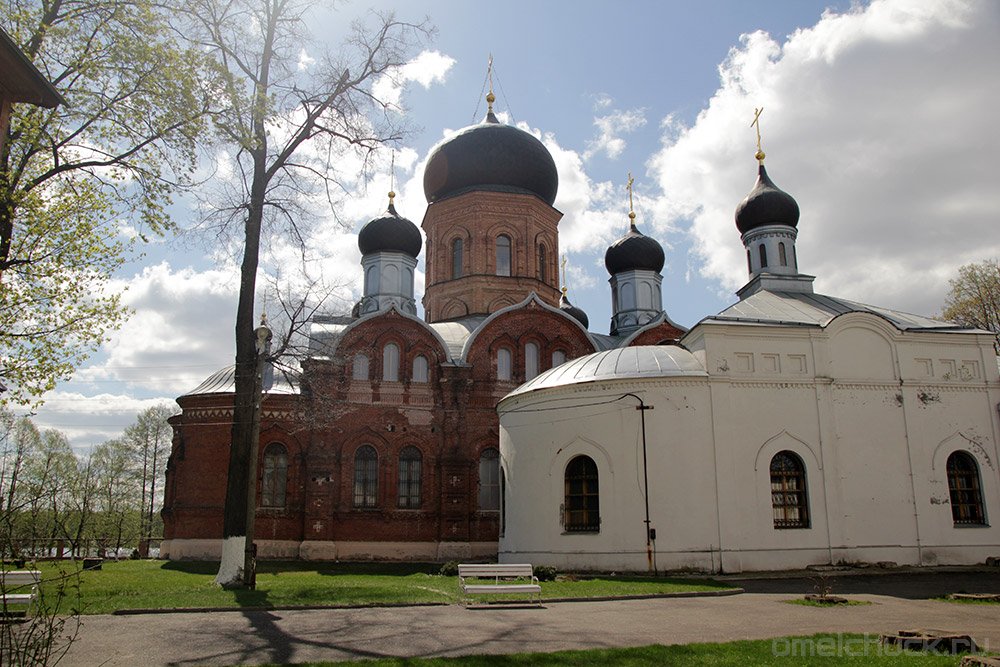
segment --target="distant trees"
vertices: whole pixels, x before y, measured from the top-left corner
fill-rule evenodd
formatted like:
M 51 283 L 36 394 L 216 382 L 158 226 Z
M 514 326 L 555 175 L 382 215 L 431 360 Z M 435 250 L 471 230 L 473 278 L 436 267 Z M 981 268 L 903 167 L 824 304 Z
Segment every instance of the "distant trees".
M 157 509 L 162 505 L 162 486 L 159 482 L 169 450 L 171 427 L 165 422 L 172 412 L 168 406 L 155 406 L 142 412 L 122 436 L 99 445 L 85 456 L 75 455 L 64 435 L 54 430 L 40 432 L 28 417 L 17 417 L 0 408 L 0 557 L 5 559 L 53 554 L 61 548 L 68 555 L 81 556 L 96 552 L 118 553 L 121 549 L 138 547 L 145 553 L 150 538 L 163 532 Z
M 961 266 L 958 271 L 958 277 L 949 281 L 951 289 L 945 301 L 942 313 L 943 317 L 966 326 L 992 331 L 995 335 L 994 346 L 996 354 L 1000 356 L 1000 262 L 996 259 L 988 259 L 978 263 L 972 263 Z

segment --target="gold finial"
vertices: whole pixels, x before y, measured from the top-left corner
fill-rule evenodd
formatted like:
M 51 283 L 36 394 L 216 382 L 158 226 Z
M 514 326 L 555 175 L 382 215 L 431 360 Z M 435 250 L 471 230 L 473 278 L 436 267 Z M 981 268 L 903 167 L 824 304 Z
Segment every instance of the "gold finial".
M 629 212 L 630 226 L 634 226 L 636 216 L 633 205 L 633 187 L 634 179 L 629 170 L 628 175 L 628 179 L 626 188 L 629 195 Z
M 568 290 L 566 282 L 566 275 L 567 257 L 564 253 L 561 264 L 562 272 L 562 284 L 561 291 L 564 298 Z
M 765 154 L 761 147 L 761 139 L 759 117 L 763 110 L 763 107 L 755 109 L 754 119 L 750 126 L 756 128 L 757 151 L 755 157 L 761 165 L 765 157 Z
M 488 104 L 488 113 L 493 113 L 493 104 L 496 98 L 493 92 L 493 82 L 492 78 L 493 66 L 493 57 L 490 53 L 488 61 L 488 73 L 489 91 L 486 97 L 486 100 Z

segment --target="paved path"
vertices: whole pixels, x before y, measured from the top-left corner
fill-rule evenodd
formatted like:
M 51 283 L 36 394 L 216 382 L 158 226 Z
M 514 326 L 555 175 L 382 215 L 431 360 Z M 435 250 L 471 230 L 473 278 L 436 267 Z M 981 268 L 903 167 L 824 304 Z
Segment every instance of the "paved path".
M 465 608 L 458 606 L 259 612 L 243 611 L 212 613 L 85 617 L 79 637 L 60 666 L 79 667 L 226 665 L 357 659 L 390 656 L 414 657 L 631 646 L 750 639 L 829 632 L 879 633 L 914 628 L 953 630 L 971 634 L 987 648 L 1000 649 L 1000 606 L 958 604 L 885 595 L 859 594 L 851 597 L 871 601 L 871 605 L 829 609 L 787 604 L 788 593 L 747 593 L 728 597 L 554 603 L 538 608 Z

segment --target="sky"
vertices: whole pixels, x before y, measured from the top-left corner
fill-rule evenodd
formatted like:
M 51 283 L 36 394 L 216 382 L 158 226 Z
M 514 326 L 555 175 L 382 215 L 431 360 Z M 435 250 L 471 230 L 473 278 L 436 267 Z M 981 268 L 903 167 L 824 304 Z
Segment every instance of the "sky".
M 743 247 L 732 214 L 756 180 L 754 109 L 762 106 L 761 129 L 768 173 L 801 207 L 797 253 L 800 271 L 816 276 L 815 291 L 914 313 L 937 315 L 960 265 L 1000 256 L 1000 179 L 994 166 L 1000 143 L 995 117 L 1000 104 L 1000 4 L 992 0 L 877 0 L 863 2 L 713 0 L 699 3 L 659 0 L 558 2 L 429 0 L 405 2 L 347 2 L 309 22 L 318 45 L 337 46 L 351 20 L 375 9 L 417 22 L 426 16 L 437 29 L 432 39 L 416 47 L 412 62 L 379 85 L 412 130 L 403 141 L 377 158 L 370 180 L 345 175 L 346 195 L 308 238 L 312 269 L 338 288 L 330 310 L 349 309 L 362 290 L 357 230 L 385 210 L 390 186 L 397 192 L 396 210 L 419 225 L 426 207 L 422 189 L 423 164 L 434 144 L 485 116 L 484 86 L 489 55 L 494 56 L 495 107 L 502 119 L 540 137 L 559 169 L 560 252 L 568 257 L 569 299 L 588 313 L 592 332 L 607 333 L 611 314 L 604 250 L 628 229 L 627 174 L 633 174 L 638 227 L 665 246 L 664 306 L 671 319 L 687 328 L 736 301 L 734 292 L 748 280 Z M 115 277 L 134 315 L 70 380 L 50 392 L 34 419 L 38 427 L 60 429 L 80 452 L 119 434 L 144 407 L 173 400 L 231 362 L 238 274 L 234 255 L 188 233 L 156 241 Z M 262 269 L 281 281 L 298 256 L 284 239 L 272 239 Z M 193 199 L 175 205 L 174 215 L 182 229 L 198 216 Z M 313 46 L 300 53 L 301 66 L 310 66 Z M 423 274 L 418 273 L 417 300 L 423 295 Z

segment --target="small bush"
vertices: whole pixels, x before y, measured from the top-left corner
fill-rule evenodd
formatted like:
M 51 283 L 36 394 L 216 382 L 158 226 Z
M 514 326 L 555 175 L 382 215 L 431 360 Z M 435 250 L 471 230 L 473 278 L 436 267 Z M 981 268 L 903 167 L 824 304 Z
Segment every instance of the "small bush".
M 443 576 L 458 576 L 458 561 L 448 561 L 441 566 L 439 573 Z
M 556 579 L 557 571 L 555 567 L 549 566 L 538 566 L 534 568 L 534 573 L 539 581 L 553 581 Z

